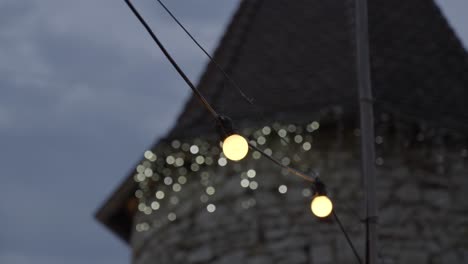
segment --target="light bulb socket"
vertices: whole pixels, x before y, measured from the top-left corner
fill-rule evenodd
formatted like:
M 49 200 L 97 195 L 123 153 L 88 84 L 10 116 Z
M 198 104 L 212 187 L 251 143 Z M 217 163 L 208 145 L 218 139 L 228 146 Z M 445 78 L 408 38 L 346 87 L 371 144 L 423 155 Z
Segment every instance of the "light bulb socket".
M 219 115 L 217 122 L 217 131 L 220 137 L 221 141 L 223 141 L 228 137 L 233 134 L 235 134 L 235 130 L 233 124 L 232 119 L 228 117 L 223 115 Z
M 319 196 L 322 195 L 326 196 L 327 194 L 326 185 L 317 177 L 314 182 L 312 186 L 312 190 L 314 194 L 315 195 Z

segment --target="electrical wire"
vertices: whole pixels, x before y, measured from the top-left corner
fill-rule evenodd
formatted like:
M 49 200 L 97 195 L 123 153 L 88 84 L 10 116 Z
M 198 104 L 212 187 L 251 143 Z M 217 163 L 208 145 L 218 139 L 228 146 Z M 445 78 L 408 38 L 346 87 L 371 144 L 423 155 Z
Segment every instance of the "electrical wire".
M 213 116 L 216 120 L 216 121 L 223 130 L 226 130 L 223 124 L 222 118 L 209 103 L 200 92 L 193 84 L 183 71 L 168 52 L 147 23 L 129 0 L 124 0 L 133 13 L 144 27 L 169 61 L 179 74 L 184 80 L 204 106 Z M 249 142 L 249 146 L 260 153 L 270 161 L 307 181 L 314 183 L 318 183 L 318 175 L 314 174 L 314 178 L 297 170 L 289 166 L 282 164 L 280 161 L 269 155 L 262 150 Z M 346 238 L 350 246 L 355 254 L 360 264 L 361 262 L 360 258 L 352 242 L 338 217 L 333 210 L 333 214 L 342 232 Z M 183 26 L 179 22 L 179 24 L 199 47 L 203 50 L 208 57 L 215 63 L 211 56 L 205 51 Z M 235 83 L 223 69 L 216 63 L 218 67 L 228 79 L 234 84 Z M 248 98 L 238 89 L 246 100 L 252 103 L 252 101 L 247 99 Z M 179 21 L 166 9 L 176 21 Z M 160 3 L 164 6 L 159 0 L 156 0 Z
M 253 149 L 261 153 L 264 157 L 268 159 L 277 165 L 287 170 L 295 175 L 300 177 L 305 180 L 311 182 L 316 182 L 316 180 L 318 177 L 314 172 L 314 177 L 312 177 L 297 170 L 289 166 L 282 164 L 281 162 L 270 155 L 269 155 L 259 148 L 257 147 L 253 144 L 249 142 L 249 146 Z
M 145 28 L 152 38 L 169 61 L 179 74 L 184 80 L 204 106 L 213 116 L 217 120 L 219 119 L 219 115 L 208 102 L 186 75 L 169 53 L 143 18 L 130 1 L 131 0 L 125 0 L 126 3 L 131 10 L 140 22 Z
M 142 24 L 167 58 L 179 74 L 189 86 L 198 98 L 214 117 L 218 120 L 220 116 L 213 108 L 193 84 L 174 60 L 149 26 L 130 1 L 131 0 L 125 0 L 125 1 L 134 14 Z M 282 163 L 273 157 L 267 154 L 262 150 L 249 142 L 249 146 L 277 165 L 283 168 L 309 182 L 316 182 L 317 176 L 316 174 L 312 177 Z M 224 74 L 227 79 L 237 86 L 233 80 L 227 74 L 213 59 L 183 26 L 164 5 L 160 0 L 157 0 L 192 39 L 205 53 L 217 66 L 220 71 Z M 335 212 L 333 210 L 333 214 L 346 238 L 351 247 L 360 261 L 359 257 L 346 231 L 339 220 Z M 238 89 L 242 96 L 251 103 L 253 102 L 247 98 L 240 89 Z M 219 123 L 222 127 L 222 123 Z
M 176 17 L 166 6 L 161 0 L 156 0 L 165 10 L 172 18 L 182 29 L 190 38 L 202 51 L 216 67 L 233 86 L 235 88 L 236 88 L 239 93 L 249 104 L 253 104 L 253 98 L 247 96 L 237 84 L 223 69 L 220 65 L 206 50 L 193 36 L 186 28 Z
M 344 227 L 335 211 L 336 210 L 332 210 L 332 215 L 333 213 L 334 218 L 345 237 L 356 258 L 358 262 L 358 263 L 362 264 L 362 262 L 361 258 L 358 253 L 347 232 Z

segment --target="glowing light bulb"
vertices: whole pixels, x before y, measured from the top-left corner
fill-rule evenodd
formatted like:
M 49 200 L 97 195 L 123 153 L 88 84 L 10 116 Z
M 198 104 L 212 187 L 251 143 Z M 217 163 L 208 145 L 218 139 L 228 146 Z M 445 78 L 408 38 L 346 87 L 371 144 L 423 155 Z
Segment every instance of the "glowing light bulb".
M 234 161 L 238 161 L 242 159 L 247 155 L 248 151 L 248 145 L 247 140 L 243 137 L 237 134 L 233 134 L 226 138 L 223 143 L 223 147 L 222 145 L 224 155 L 229 159 Z
M 326 217 L 331 213 L 333 209 L 333 205 L 330 199 L 326 196 L 322 195 L 319 195 L 314 197 L 311 203 L 311 209 L 314 215 L 321 218 Z

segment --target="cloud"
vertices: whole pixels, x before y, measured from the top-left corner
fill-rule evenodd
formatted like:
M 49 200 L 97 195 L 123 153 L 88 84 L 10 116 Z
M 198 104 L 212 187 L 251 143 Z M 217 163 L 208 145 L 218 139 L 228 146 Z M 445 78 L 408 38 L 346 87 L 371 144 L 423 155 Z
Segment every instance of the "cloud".
M 189 94 L 188 88 L 150 40 L 147 34 L 122 1 L 106 0 L 45 0 L 41 1 L 5 0 L 0 2 L 0 132 L 2 138 L 0 156 L 0 173 L 2 180 L 0 187 L 0 215 L 5 228 L 0 237 L 0 263 L 129 263 L 129 252 L 119 241 L 92 218 L 92 213 L 116 186 L 129 169 L 156 137 L 163 135 L 172 124 Z M 178 0 L 167 3 L 209 50 L 213 48 L 238 1 L 188 1 Z M 138 4 L 181 65 L 195 81 L 203 69 L 206 59 L 168 17 L 152 1 L 138 0 Z
M 8 129 L 10 125 L 10 114 L 4 108 L 0 106 L 0 131 Z
M 0 58 L 11 63 L 0 65 L 3 74 L 8 75 L 7 80 L 17 89 L 30 89 L 30 93 L 47 98 L 58 105 L 54 108 L 47 104 L 44 109 L 23 109 L 38 114 L 42 110 L 51 111 L 55 109 L 62 116 L 73 110 L 77 113 L 100 107 L 115 106 L 104 111 L 113 115 L 129 113 L 134 109 L 151 114 L 155 120 L 160 112 L 162 121 L 166 115 L 159 111 L 150 111 L 155 106 L 174 114 L 178 112 L 189 93 L 187 88 L 164 58 L 132 15 L 128 11 L 123 2 L 115 1 L 55 1 L 50 0 L 33 5 L 27 9 L 15 8 L 25 13 L 11 18 L 16 21 L 18 16 L 27 18 L 18 23 L 9 23 L 10 27 L 7 33 L 1 35 L 3 53 Z M 161 36 L 194 81 L 203 68 L 205 59 L 168 17 L 158 16 L 150 21 L 156 25 Z M 198 28 L 195 19 L 191 17 L 192 27 L 203 29 L 193 33 L 204 36 L 203 42 L 210 43 L 209 47 L 213 47 L 223 26 L 209 20 L 200 22 Z M 72 97 L 83 91 L 83 87 L 96 94 L 81 99 L 81 104 L 70 107 L 64 107 Z M 153 104 L 149 98 L 155 98 L 158 94 L 168 99 L 158 104 Z M 171 119 L 164 122 L 166 130 L 171 124 Z M 55 116 L 54 112 L 45 112 L 46 116 Z M 107 99 L 116 100 L 110 104 L 105 103 Z M 119 101 L 121 106 L 115 107 Z
M 466 12 L 468 9 L 468 1 L 452 1 L 436 0 L 436 2 L 442 11 L 455 32 L 466 49 L 468 49 L 468 27 L 466 26 L 468 23 L 468 19 L 466 16 Z

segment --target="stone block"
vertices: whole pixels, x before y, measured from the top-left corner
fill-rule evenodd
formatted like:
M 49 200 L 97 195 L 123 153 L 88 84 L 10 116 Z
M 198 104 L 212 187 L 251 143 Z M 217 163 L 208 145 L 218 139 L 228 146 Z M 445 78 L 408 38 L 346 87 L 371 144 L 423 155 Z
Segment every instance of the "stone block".
M 327 245 L 317 245 L 313 247 L 311 247 L 310 251 L 312 263 L 317 264 L 325 264 L 332 263 L 333 259 L 331 246 Z
M 276 263 L 281 264 L 299 264 L 306 263 L 308 260 L 308 256 L 307 256 L 305 251 L 303 250 L 291 250 L 284 252 L 284 256 L 280 257 L 279 261 Z
M 244 263 L 246 262 L 245 255 L 246 257 L 246 252 L 244 251 L 235 251 L 237 252 L 230 253 L 226 255 L 220 256 L 218 256 L 218 259 L 214 262 L 212 263 L 217 264 L 235 264 Z
M 193 263 L 201 262 L 205 262 L 209 260 L 214 257 L 211 247 L 207 246 L 209 245 L 205 245 L 195 249 L 189 253 L 187 258 L 188 262 Z
M 402 186 L 398 188 L 395 192 L 396 197 L 401 201 L 408 202 L 415 202 L 421 199 L 421 191 L 416 184 L 412 183 L 407 183 Z
M 421 250 L 422 251 L 411 250 L 413 251 L 406 251 L 400 252 L 400 259 L 399 263 L 404 264 L 424 263 L 429 263 L 429 255 L 425 252 Z M 449 263 L 456 263 L 454 262 L 446 262 Z
M 267 255 L 256 255 L 258 256 L 253 256 L 249 257 L 249 258 L 246 264 L 269 264 L 273 263 L 273 259 L 269 256 Z

